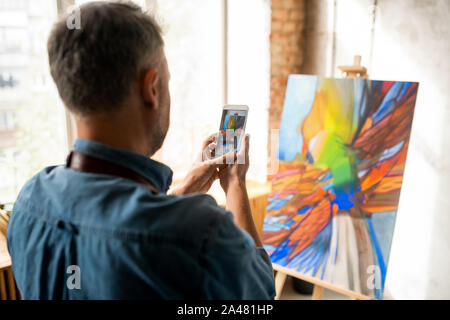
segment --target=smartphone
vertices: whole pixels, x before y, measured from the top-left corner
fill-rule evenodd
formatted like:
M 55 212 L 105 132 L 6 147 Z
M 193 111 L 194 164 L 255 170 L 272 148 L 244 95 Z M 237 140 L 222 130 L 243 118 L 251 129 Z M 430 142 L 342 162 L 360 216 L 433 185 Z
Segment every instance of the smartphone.
M 249 109 L 247 105 L 224 105 L 223 108 L 219 131 L 219 137 L 217 145 L 217 149 L 216 154 L 222 154 L 227 153 L 233 151 L 238 152 L 241 147 L 245 132 L 245 128 Z

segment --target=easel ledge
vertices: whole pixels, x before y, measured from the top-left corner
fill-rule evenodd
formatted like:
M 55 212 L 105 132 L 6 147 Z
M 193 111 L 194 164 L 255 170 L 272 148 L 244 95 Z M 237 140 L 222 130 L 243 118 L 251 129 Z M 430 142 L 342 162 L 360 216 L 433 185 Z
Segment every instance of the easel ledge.
M 276 295 L 275 300 L 277 300 L 280 298 L 281 292 L 285 282 L 287 275 L 306 281 L 314 285 L 313 294 L 312 300 L 322 300 L 323 288 L 328 289 L 341 294 L 355 299 L 356 300 L 372 300 L 372 298 L 368 296 L 337 286 L 331 284 L 322 280 L 293 271 L 293 270 L 274 263 L 272 263 L 273 269 L 277 272 L 275 278 Z

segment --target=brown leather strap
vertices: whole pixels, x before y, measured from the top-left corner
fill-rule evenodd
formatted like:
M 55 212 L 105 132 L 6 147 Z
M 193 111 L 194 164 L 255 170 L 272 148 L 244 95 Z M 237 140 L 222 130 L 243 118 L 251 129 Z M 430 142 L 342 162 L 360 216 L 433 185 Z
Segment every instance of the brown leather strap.
M 75 151 L 71 151 L 67 158 L 66 167 L 75 170 L 84 172 L 102 174 L 114 176 L 119 177 L 133 181 L 146 186 L 151 191 L 156 194 L 160 192 L 150 181 L 134 171 L 123 166 L 104 160 L 100 159 Z

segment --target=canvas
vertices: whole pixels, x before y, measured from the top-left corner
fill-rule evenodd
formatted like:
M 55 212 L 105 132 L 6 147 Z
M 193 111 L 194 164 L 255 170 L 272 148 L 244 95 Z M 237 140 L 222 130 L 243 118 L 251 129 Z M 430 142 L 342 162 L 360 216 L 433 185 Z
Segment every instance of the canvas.
M 291 75 L 288 80 L 280 130 L 278 156 L 280 169 L 272 177 L 272 191 L 270 195 L 263 230 L 263 243 L 273 263 L 286 267 L 300 274 L 315 277 L 340 288 L 347 289 L 372 298 L 381 299 L 386 276 L 386 271 L 393 234 L 418 87 L 418 83 L 410 82 L 380 81 L 361 79 L 336 79 L 302 75 Z

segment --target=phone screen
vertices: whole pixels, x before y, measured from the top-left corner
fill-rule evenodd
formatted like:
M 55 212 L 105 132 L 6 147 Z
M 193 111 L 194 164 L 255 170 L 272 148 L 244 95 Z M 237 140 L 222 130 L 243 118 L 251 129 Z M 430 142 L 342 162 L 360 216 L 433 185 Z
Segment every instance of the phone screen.
M 219 144 L 218 142 L 219 152 L 222 154 L 233 151 L 239 151 L 243 139 L 247 114 L 246 110 L 223 109 L 222 117 L 220 125 Z

